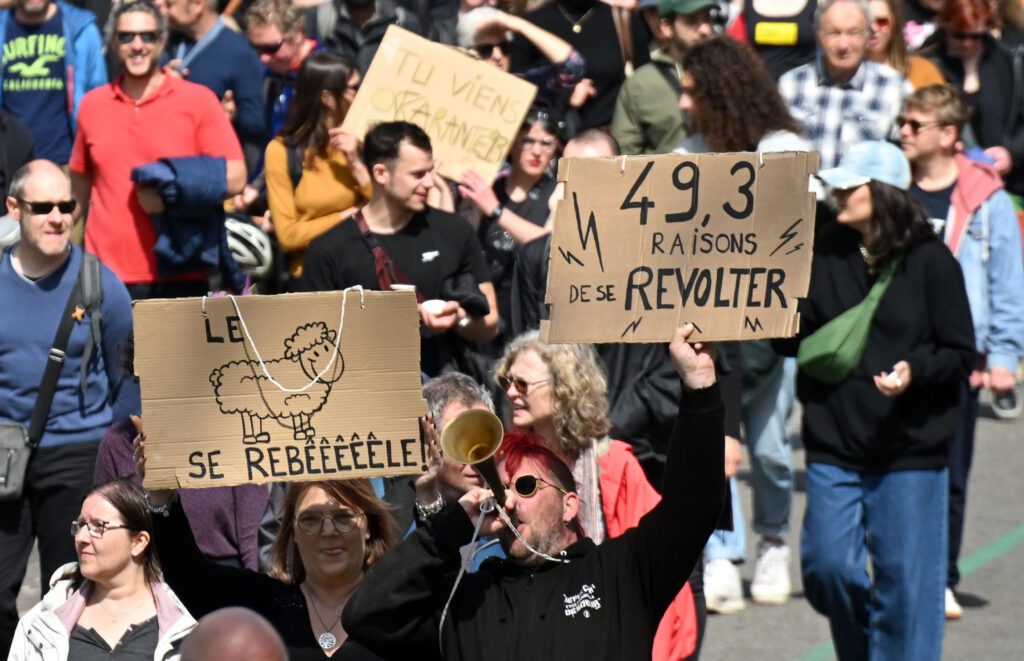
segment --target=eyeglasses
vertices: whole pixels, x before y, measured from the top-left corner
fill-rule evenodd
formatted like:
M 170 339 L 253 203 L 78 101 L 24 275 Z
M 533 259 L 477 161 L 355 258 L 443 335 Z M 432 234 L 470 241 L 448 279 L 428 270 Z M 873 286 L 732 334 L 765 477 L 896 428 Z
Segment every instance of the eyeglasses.
M 296 520 L 296 525 L 301 532 L 307 535 L 321 534 L 324 529 L 324 522 L 330 521 L 337 532 L 342 533 L 349 533 L 357 528 L 359 515 L 349 511 L 337 511 L 332 513 L 324 514 L 311 512 L 300 515 Z
M 913 134 L 917 134 L 922 130 L 929 128 L 940 126 L 945 126 L 945 124 L 941 122 L 921 122 L 917 120 L 908 118 L 905 116 L 901 115 L 896 118 L 897 126 L 901 127 L 908 126 Z
M 103 537 L 106 531 L 118 529 L 128 529 L 126 525 L 122 524 L 114 524 L 104 521 L 84 521 L 78 519 L 71 521 L 70 529 L 72 536 L 76 538 L 81 528 L 86 528 L 90 536 L 95 539 L 99 539 Z
M 119 43 L 123 45 L 127 45 L 132 43 L 136 37 L 140 38 L 145 44 L 154 44 L 160 39 L 160 32 L 154 30 L 152 31 L 120 31 L 116 32 L 116 38 Z
M 962 32 L 958 31 L 949 33 L 949 36 L 954 39 L 966 41 L 973 40 L 981 40 L 985 38 L 988 33 L 983 31 L 977 32 Z
M 891 26 L 892 22 L 892 17 L 886 16 L 877 16 L 872 19 L 873 27 L 880 28 L 887 28 Z
M 553 152 L 557 146 L 557 140 L 549 139 L 538 140 L 527 136 L 524 136 L 519 139 L 519 144 L 524 149 L 530 149 L 534 147 L 539 147 L 544 152 Z
M 68 214 L 73 213 L 77 206 L 76 200 L 60 201 L 28 201 L 17 197 L 19 202 L 27 206 L 32 214 L 41 215 L 45 215 L 50 213 L 55 206 L 61 214 Z
M 492 57 L 493 52 L 496 48 L 501 50 L 502 54 L 508 55 L 512 42 L 507 40 L 493 44 L 481 44 L 473 46 L 473 50 L 483 59 L 488 59 Z
M 563 488 L 536 476 L 527 474 L 519 477 L 511 484 L 506 486 L 514 491 L 519 496 L 525 498 L 531 497 L 539 490 L 545 486 L 549 486 L 557 489 L 564 494 L 570 493 Z
M 272 56 L 276 54 L 284 44 L 284 40 L 281 40 L 275 43 L 265 44 L 260 44 L 250 43 L 251 47 L 258 53 Z
M 548 382 L 548 378 L 530 382 L 521 377 L 507 375 L 496 378 L 499 385 L 503 391 L 507 391 L 510 385 L 513 385 L 518 393 L 524 396 L 528 394 L 530 387 Z

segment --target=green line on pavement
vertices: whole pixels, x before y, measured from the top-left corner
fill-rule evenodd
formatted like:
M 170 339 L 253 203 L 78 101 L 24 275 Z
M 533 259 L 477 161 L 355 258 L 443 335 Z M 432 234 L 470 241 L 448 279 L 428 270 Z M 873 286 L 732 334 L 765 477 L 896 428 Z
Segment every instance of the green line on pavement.
M 1024 522 L 1017 527 L 1002 535 L 976 551 L 959 563 L 961 576 L 965 578 L 1011 552 L 1024 541 Z M 819 645 L 798 659 L 798 661 L 831 661 L 836 658 L 834 648 L 830 640 Z
M 1024 523 L 1016 528 L 997 538 L 959 563 L 961 576 L 965 577 L 971 574 L 1007 554 L 1024 541 Z

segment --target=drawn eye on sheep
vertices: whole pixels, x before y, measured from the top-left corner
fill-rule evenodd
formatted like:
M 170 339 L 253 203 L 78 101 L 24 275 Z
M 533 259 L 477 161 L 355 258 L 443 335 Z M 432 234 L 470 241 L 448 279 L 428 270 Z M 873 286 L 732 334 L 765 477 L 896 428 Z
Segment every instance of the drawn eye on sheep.
M 301 388 L 317 377 L 322 370 L 327 370 L 316 382 L 300 392 L 281 390 L 268 379 L 258 360 L 232 361 L 213 370 L 210 379 L 220 410 L 227 415 L 239 414 L 242 422 L 242 442 L 246 444 L 269 443 L 272 436 L 264 429 L 264 420 L 273 419 L 292 430 L 293 441 L 305 441 L 315 438 L 316 433 L 311 418 L 326 404 L 334 383 L 340 379 L 344 371 L 344 359 L 337 345 L 337 334 L 323 322 L 314 322 L 299 327 L 284 343 L 283 357 L 264 361 L 265 370 L 279 383 L 289 388 Z

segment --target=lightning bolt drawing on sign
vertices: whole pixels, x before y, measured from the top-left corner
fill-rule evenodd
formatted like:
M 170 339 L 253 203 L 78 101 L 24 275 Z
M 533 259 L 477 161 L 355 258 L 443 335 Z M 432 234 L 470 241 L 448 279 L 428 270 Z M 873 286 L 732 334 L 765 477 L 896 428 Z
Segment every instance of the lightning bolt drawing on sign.
M 769 256 L 773 256 L 781 249 L 793 240 L 797 235 L 794 229 L 804 220 L 801 218 L 796 221 L 780 234 L 779 238 L 781 242 L 770 254 Z M 787 255 L 797 251 L 803 246 L 803 243 L 799 243 L 787 253 Z

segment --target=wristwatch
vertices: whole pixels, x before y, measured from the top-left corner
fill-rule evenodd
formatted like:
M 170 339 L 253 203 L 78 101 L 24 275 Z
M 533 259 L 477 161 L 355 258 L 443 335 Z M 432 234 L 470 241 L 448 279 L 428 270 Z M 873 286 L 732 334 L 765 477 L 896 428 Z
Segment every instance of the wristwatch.
M 492 220 L 498 220 L 504 212 L 504 207 L 499 203 L 492 211 L 487 217 Z

